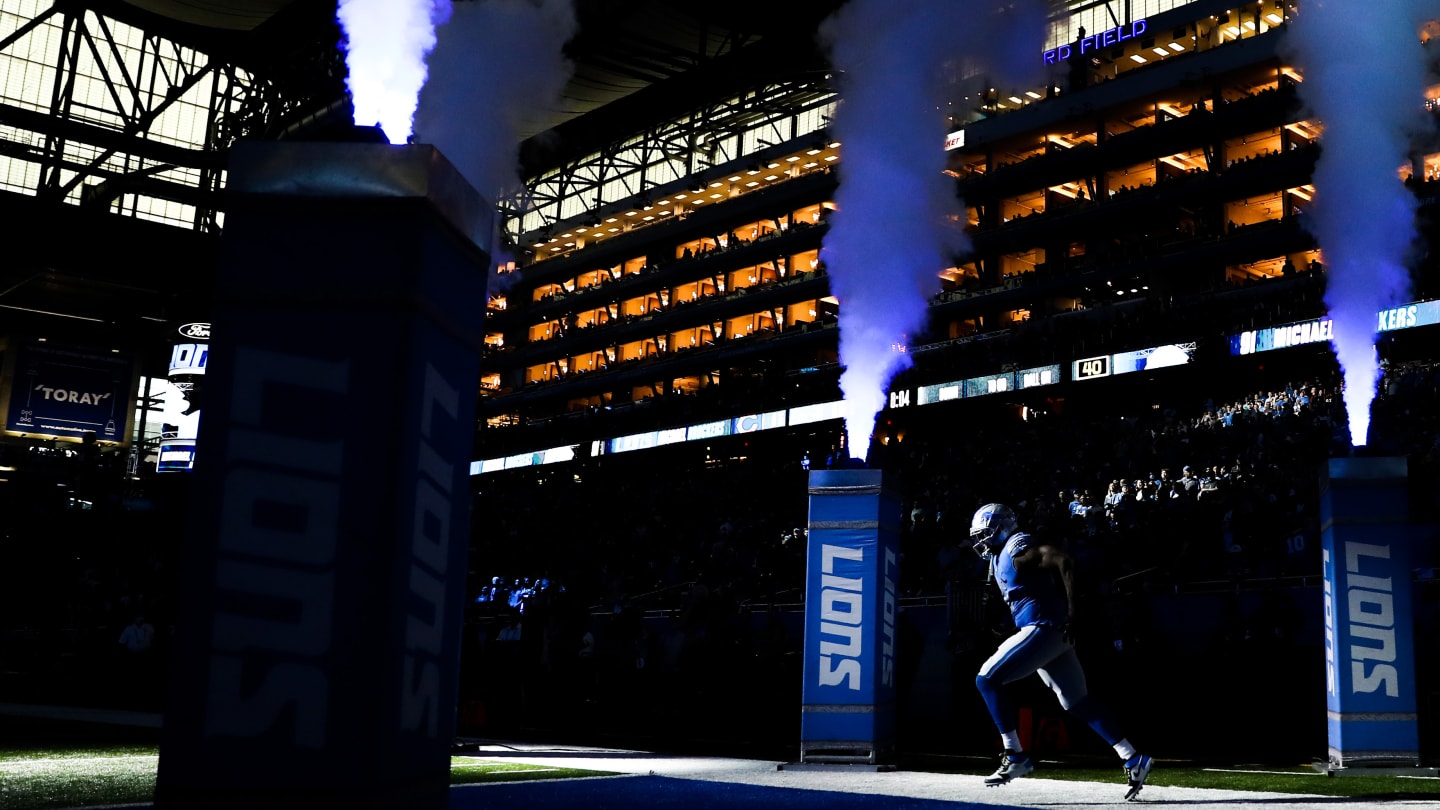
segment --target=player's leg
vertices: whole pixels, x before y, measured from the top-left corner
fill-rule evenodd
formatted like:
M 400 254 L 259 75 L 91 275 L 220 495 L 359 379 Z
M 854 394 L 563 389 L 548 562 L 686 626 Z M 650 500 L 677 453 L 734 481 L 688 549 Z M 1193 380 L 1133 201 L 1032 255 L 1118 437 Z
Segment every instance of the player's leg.
M 1114 749 L 1124 764 L 1130 789 L 1126 796 L 1127 800 L 1137 796 L 1154 762 L 1148 755 L 1140 754 L 1119 729 L 1113 717 L 1107 709 L 1089 695 L 1084 674 L 1073 648 L 1067 645 L 1065 650 L 1053 660 L 1037 670 L 1043 682 L 1054 691 L 1062 707 L 1087 724 Z
M 1027 625 L 1005 640 L 996 651 L 982 666 L 976 678 L 976 685 L 1001 736 L 1005 749 L 1000 768 L 985 781 L 987 785 L 1003 784 L 1033 771 L 1033 764 L 1023 751 L 1018 732 L 1018 711 L 1009 697 L 1005 685 L 1034 673 L 1044 662 L 1053 658 L 1059 646 L 1064 646 L 1063 637 L 1056 629 Z

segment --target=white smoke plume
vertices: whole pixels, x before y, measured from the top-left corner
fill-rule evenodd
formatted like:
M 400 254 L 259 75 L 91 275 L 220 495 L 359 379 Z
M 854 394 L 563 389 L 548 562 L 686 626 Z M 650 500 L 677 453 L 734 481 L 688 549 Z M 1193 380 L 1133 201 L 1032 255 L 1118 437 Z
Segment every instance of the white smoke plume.
M 840 101 L 831 130 L 843 152 L 835 211 L 822 250 L 832 292 L 839 299 L 840 355 L 849 454 L 862 460 L 867 454 L 876 415 L 885 405 L 891 379 L 910 364 L 907 345 L 925 329 L 929 299 L 938 289 L 938 274 L 970 246 L 963 232 L 964 212 L 952 178 L 945 175 L 946 65 L 962 59 L 1003 70 L 1021 64 L 1041 84 L 1044 3 L 1036 0 L 983 7 L 947 0 L 853 0 L 824 23 L 820 34 L 830 47 L 832 64 L 839 72 Z
M 480 2 L 456 2 L 449 23 L 438 30 L 438 43 L 429 58 L 430 78 L 421 94 L 417 125 L 418 137 L 437 147 L 482 195 L 493 202 L 519 189 L 518 156 L 522 128 L 528 120 L 553 107 L 573 68 L 563 54 L 563 46 L 576 32 L 577 24 L 571 0 L 484 0 Z
M 1352 445 L 1366 445 L 1372 404 L 1380 373 L 1374 346 L 1378 311 L 1408 300 L 1410 281 L 1406 265 L 1416 239 L 1415 223 L 1416 199 L 1403 185 L 1397 170 L 1410 161 L 1409 137 L 1420 124 L 1426 75 L 1425 54 L 1417 33 L 1418 23 L 1426 0 L 1390 0 L 1362 5 L 1338 0 L 1306 0 L 1293 21 L 1289 37 L 1294 59 L 1304 78 L 1299 92 L 1307 107 L 1322 121 L 1321 153 L 1313 176 L 1317 194 L 1308 210 L 1306 226 L 1319 242 L 1327 272 L 1326 303 L 1334 326 L 1332 345 L 1344 374 L 1346 404 Z
M 419 94 L 426 79 L 425 57 L 436 44 L 435 30 L 450 14 L 450 0 L 338 0 L 337 18 L 344 32 L 348 73 L 347 84 L 353 104 L 355 124 L 363 126 L 379 125 L 391 143 L 406 143 L 410 137 Z

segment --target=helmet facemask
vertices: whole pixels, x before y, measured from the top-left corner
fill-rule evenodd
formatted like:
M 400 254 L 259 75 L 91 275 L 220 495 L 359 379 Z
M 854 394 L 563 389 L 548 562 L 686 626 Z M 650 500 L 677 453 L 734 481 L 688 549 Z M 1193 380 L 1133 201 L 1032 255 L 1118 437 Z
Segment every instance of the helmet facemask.
M 1000 550 L 1011 535 L 1016 531 L 1018 523 L 1012 510 L 1001 504 L 988 504 L 978 509 L 973 518 L 970 530 L 972 548 L 981 558 L 989 559 Z

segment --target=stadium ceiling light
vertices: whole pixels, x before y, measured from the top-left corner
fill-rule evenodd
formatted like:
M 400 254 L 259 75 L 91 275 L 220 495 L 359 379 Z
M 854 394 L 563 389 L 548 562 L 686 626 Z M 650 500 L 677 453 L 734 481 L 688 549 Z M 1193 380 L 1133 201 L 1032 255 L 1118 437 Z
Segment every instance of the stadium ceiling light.
M 99 323 L 105 323 L 102 319 L 90 317 L 20 306 L 0 304 L 0 308 L 34 313 Z M 40 342 L 46 342 L 47 338 L 36 338 Z
M 1171 50 L 1176 52 L 1180 52 L 1184 51 L 1184 47 L 1181 43 L 1177 42 L 1171 42 L 1168 46 Z
M 1170 55 L 1168 51 L 1164 48 L 1156 47 L 1152 49 L 1154 53 L 1161 57 L 1164 57 Z
M 1142 56 L 1138 54 L 1134 54 L 1130 56 L 1131 60 L 1139 64 L 1143 64 L 1148 61 Z

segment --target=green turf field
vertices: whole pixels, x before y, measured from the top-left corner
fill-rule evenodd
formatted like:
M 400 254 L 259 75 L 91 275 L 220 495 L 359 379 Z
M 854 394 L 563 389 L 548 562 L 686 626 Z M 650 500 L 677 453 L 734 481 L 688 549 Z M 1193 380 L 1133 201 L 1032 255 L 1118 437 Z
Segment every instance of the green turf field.
M 152 800 L 158 761 L 158 747 L 151 745 L 110 744 L 85 746 L 11 747 L 0 749 L 0 810 L 24 810 L 145 802 Z M 1148 785 L 1192 787 L 1321 795 L 1373 801 L 1407 799 L 1440 801 L 1440 779 L 1393 776 L 1360 776 L 1328 777 L 1307 767 L 1279 768 L 1205 768 L 1159 762 L 1151 773 Z M 452 757 L 451 783 L 459 784 L 608 775 L 605 771 L 580 770 L 489 760 L 479 757 Z M 1030 778 L 1124 783 L 1120 769 L 1080 769 L 1042 766 Z
M 158 749 L 153 746 L 114 745 L 98 747 L 0 750 L 0 810 L 24 810 L 147 802 L 153 799 L 158 761 Z M 451 784 L 460 784 L 608 775 L 607 772 L 547 767 L 466 757 L 452 757 Z
M 1344 776 L 1330 777 L 1307 766 L 1254 768 L 1234 768 L 1170 766 L 1158 761 L 1147 780 L 1147 785 L 1206 788 L 1331 796 L 1360 800 L 1432 799 L 1440 802 L 1440 779 L 1397 776 Z M 1080 769 L 1039 767 L 1028 778 L 1125 783 L 1122 769 Z

